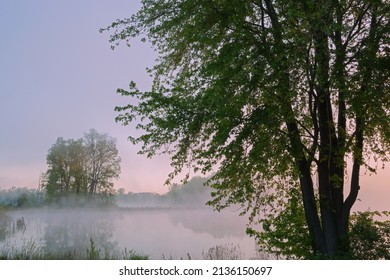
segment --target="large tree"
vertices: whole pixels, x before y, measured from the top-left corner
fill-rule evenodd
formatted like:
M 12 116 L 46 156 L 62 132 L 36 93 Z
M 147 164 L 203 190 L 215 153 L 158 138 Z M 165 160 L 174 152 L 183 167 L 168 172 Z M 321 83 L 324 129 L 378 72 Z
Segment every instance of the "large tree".
M 139 37 L 153 45 L 159 56 L 157 63 L 150 71 L 154 79 L 151 91 L 141 92 L 132 81 L 129 90 L 119 89 L 120 94 L 134 98 L 129 105 L 117 107 L 118 115 L 117 120 L 125 125 L 135 121 L 144 134 L 138 137 L 129 137 L 135 143 L 143 143 L 141 153 L 152 156 L 159 152 L 171 155 L 173 170 L 170 179 L 189 166 L 204 173 L 217 170 L 209 183 L 215 189 L 213 203 L 218 209 L 233 203 L 241 203 L 246 210 L 254 209 L 256 213 L 284 198 L 277 195 L 292 189 L 299 189 L 313 252 L 326 257 L 336 257 L 348 253 L 348 228 L 351 209 L 358 196 L 360 187 L 359 179 L 362 168 L 373 171 L 376 167 L 368 166 L 369 158 L 388 160 L 390 148 L 389 37 L 389 0 L 312 0 L 308 1 L 260 0 L 143 0 L 141 9 L 129 18 L 115 21 L 110 27 L 113 48 L 123 40 L 129 43 L 132 38 Z M 352 173 L 346 173 L 350 164 Z

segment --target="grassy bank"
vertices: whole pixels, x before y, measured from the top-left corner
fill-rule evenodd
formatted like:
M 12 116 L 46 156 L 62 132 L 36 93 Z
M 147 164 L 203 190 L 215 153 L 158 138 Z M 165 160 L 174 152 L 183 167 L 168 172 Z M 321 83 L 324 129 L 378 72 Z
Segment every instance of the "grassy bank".
M 141 254 L 131 250 L 126 249 L 119 251 L 115 249 L 108 251 L 98 247 L 92 239 L 90 239 L 90 243 L 88 247 L 78 250 L 60 250 L 59 252 L 55 252 L 52 250 L 47 250 L 44 246 L 40 245 L 34 240 L 24 241 L 20 246 L 16 246 L 16 244 L 6 244 L 1 248 L 0 255 L 0 260 L 145 260 L 150 259 L 148 255 Z

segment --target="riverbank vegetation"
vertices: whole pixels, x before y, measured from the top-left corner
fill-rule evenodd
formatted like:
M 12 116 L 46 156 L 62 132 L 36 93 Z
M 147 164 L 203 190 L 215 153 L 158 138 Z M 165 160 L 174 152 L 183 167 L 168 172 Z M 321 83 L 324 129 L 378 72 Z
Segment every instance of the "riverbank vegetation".
M 55 207 L 122 207 L 139 208 L 162 207 L 203 207 L 211 197 L 210 189 L 204 186 L 207 178 L 199 177 L 195 177 L 184 184 L 173 184 L 166 193 L 162 194 L 144 192 L 142 193 L 135 193 L 130 191 L 126 192 L 124 188 L 117 190 L 112 189 L 109 193 L 97 193 L 92 196 L 87 196 L 67 193 L 69 194 L 58 196 L 56 200 L 52 199 L 51 195 L 44 186 L 40 188 L 33 189 L 25 187 L 14 187 L 4 190 L 0 190 L 0 208 L 19 208 L 52 206 Z
M 54 252 L 50 250 L 47 250 L 45 246 L 41 246 L 34 240 L 25 241 L 21 246 L 18 246 L 11 244 L 7 246 L 0 251 L 0 260 L 145 260 L 150 259 L 148 255 L 138 253 L 133 250 L 124 249 L 119 251 L 114 249 L 109 251 L 103 249 L 90 238 L 90 244 L 79 250 L 71 250 Z

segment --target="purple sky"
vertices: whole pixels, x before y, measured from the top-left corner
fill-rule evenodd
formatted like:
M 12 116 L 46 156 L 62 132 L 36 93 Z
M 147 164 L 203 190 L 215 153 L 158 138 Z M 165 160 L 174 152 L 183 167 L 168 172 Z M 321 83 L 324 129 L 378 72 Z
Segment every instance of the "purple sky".
M 136 42 L 131 49 L 123 46 L 112 51 L 108 42 L 109 33 L 99 34 L 99 28 L 108 26 L 116 19 L 128 16 L 139 7 L 138 1 L 121 0 L 111 1 L 78 0 L 50 1 L 23 1 L 5 0 L 0 2 L 0 31 L 2 39 L 0 43 L 0 128 L 2 135 L 0 139 L 0 188 L 15 186 L 37 186 L 39 174 L 47 169 L 46 158 L 48 150 L 59 136 L 66 138 L 79 138 L 91 128 L 107 133 L 116 138 L 119 151 L 122 158 L 122 175 L 116 187 L 122 187 L 136 191 L 150 191 L 165 192 L 167 187 L 162 186 L 167 174 L 170 170 L 169 161 L 161 157 L 150 161 L 136 154 L 137 149 L 127 141 L 127 137 L 131 132 L 129 127 L 122 127 L 114 121 L 116 114 L 112 109 L 117 105 L 123 105 L 128 101 L 115 93 L 118 87 L 126 88 L 130 80 L 136 80 L 141 88 L 147 88 L 151 80 L 144 69 L 153 65 L 155 55 L 148 45 Z
M 115 94 L 116 88 L 126 88 L 130 80 L 135 80 L 141 89 L 147 89 L 151 80 L 144 69 L 153 65 L 155 55 L 147 44 L 135 42 L 130 49 L 123 45 L 114 51 L 110 49 L 107 33 L 100 34 L 98 30 L 111 24 L 115 19 L 127 17 L 138 9 L 139 0 L 99 0 L 25 1 L 1 0 L 0 5 L 0 117 L 0 188 L 7 188 L 13 186 L 22 186 L 37 187 L 40 172 L 46 171 L 46 156 L 49 149 L 58 137 L 71 138 L 79 138 L 92 127 L 101 132 L 106 132 L 117 139 L 117 144 L 122 161 L 122 176 L 116 183 L 116 188 L 122 187 L 132 191 L 166 192 L 168 187 L 162 185 L 171 169 L 168 158 L 158 157 L 150 160 L 136 154 L 138 148 L 133 146 L 126 140 L 131 133 L 131 128 L 121 126 L 114 121 L 116 114 L 112 109 L 117 105 L 124 105 L 128 100 Z M 388 188 L 390 184 L 389 167 L 372 176 L 362 176 L 362 191 L 356 209 L 386 209 L 390 203 L 390 192 Z

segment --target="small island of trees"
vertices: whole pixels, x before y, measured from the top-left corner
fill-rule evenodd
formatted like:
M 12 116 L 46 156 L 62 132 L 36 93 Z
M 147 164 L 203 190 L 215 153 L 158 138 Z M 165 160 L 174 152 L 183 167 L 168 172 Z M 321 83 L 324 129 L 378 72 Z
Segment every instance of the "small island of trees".
M 38 189 L 33 189 L 25 187 L 13 187 L 7 190 L 0 190 L 0 207 L 33 207 L 45 205 L 70 206 L 84 206 L 88 201 L 88 204 L 95 203 L 96 205 L 107 204 L 109 205 L 113 203 L 113 196 L 115 192 L 113 183 L 113 179 L 119 178 L 121 168 L 120 167 L 121 159 L 118 154 L 118 150 L 116 146 L 116 140 L 105 133 L 100 133 L 94 129 L 90 129 L 83 138 L 75 139 L 66 139 L 59 137 L 49 150 L 46 158 L 48 167 L 47 171 L 40 175 L 39 184 Z
M 56 143 L 50 148 L 47 157 L 48 171 L 43 174 L 41 184 L 46 191 L 46 199 L 49 201 L 59 202 L 70 197 L 79 199 L 101 198 L 105 199 L 113 194 L 114 190 L 112 180 L 119 177 L 120 171 L 120 157 L 119 157 L 115 139 L 106 134 L 99 133 L 92 128 L 83 138 L 66 140 L 61 137 L 57 139 Z

